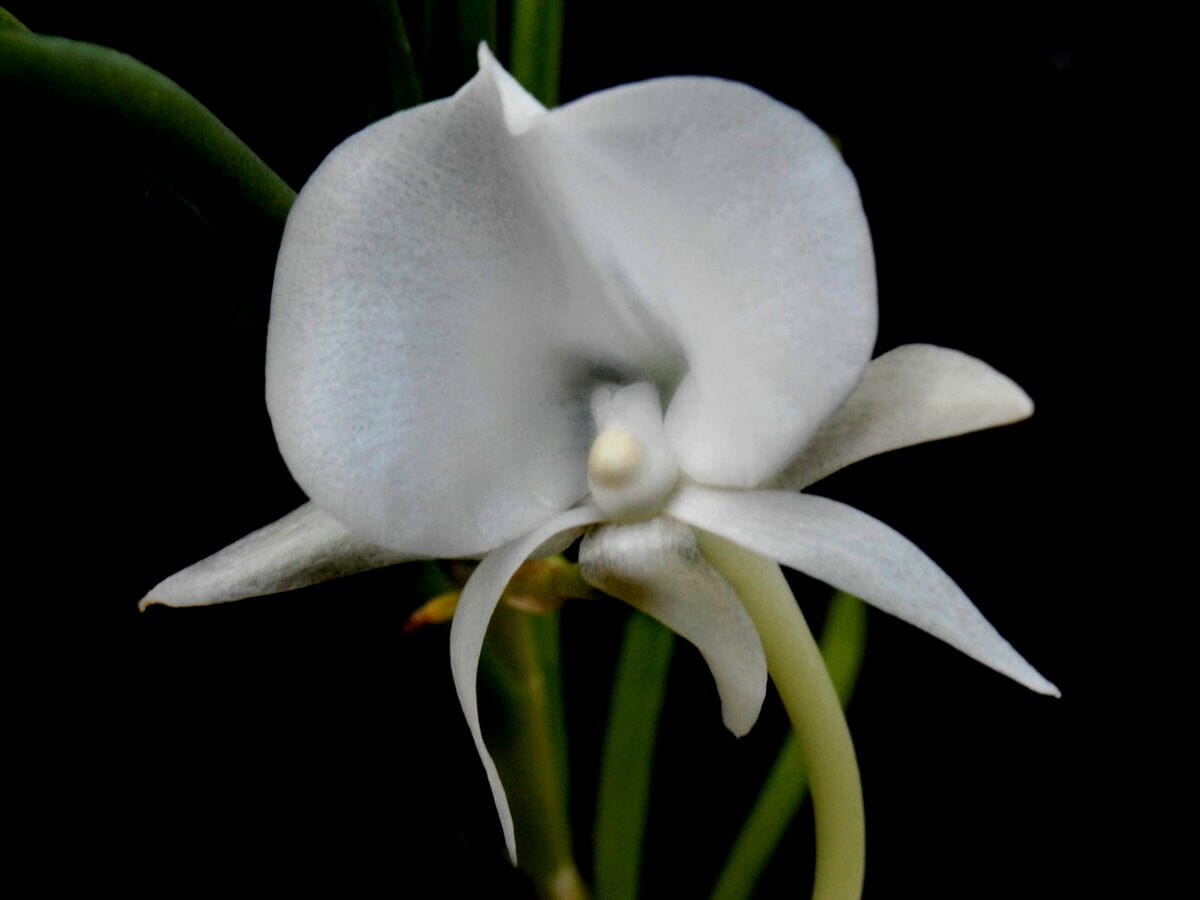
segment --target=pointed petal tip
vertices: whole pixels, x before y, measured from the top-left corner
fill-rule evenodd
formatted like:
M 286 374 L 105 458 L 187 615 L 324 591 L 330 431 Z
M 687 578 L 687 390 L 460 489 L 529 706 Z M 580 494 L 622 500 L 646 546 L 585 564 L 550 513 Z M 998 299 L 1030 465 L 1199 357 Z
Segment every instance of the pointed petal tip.
M 970 653 L 976 660 L 999 674 L 1040 695 L 1060 699 L 1062 694 L 1057 686 L 1046 678 L 1035 668 L 1007 641 L 1001 638 L 1009 652 L 1005 660 L 981 658 Z
M 862 378 L 841 408 L 825 421 L 808 445 L 771 484 L 799 490 L 858 460 L 900 448 L 1020 422 L 1034 414 L 1034 402 L 1018 383 L 984 362 L 957 350 L 926 344 L 910 344 L 897 347 L 871 361 Z
M 997 372 L 1007 383 L 1011 396 L 1011 402 L 1012 422 L 1019 422 L 1031 417 L 1035 410 L 1035 405 L 1029 394 L 1014 381 Z
M 143 613 L 153 606 L 161 606 L 169 608 L 177 608 L 196 604 L 189 600 L 189 596 L 178 589 L 181 573 L 175 573 L 154 586 L 137 604 L 139 613 Z M 192 566 L 182 572 L 188 573 Z
M 162 580 L 153 587 L 139 600 L 137 605 L 139 613 L 144 613 L 152 606 L 176 607 L 182 605 L 187 605 L 179 602 L 172 586 L 178 579 L 179 573 L 176 573 Z
M 538 118 L 546 112 L 546 108 L 521 85 L 495 57 L 485 41 L 481 41 L 477 50 L 477 58 L 480 74 L 490 79 L 498 92 L 502 114 L 510 134 L 517 136 L 527 131 Z M 469 83 L 462 90 L 467 90 Z
M 1061 699 L 1062 695 L 1061 691 L 1056 685 L 1045 678 L 1035 671 L 1036 680 L 1032 680 L 1023 682 L 1025 686 L 1039 694 L 1057 699 Z
M 749 710 L 744 708 L 734 709 L 727 708 L 723 703 L 722 710 L 722 721 L 728 731 L 736 738 L 741 738 L 747 735 L 756 723 L 760 712 L 760 708 Z
M 486 40 L 481 40 L 477 47 L 477 60 L 478 64 L 481 69 L 491 65 L 499 65 Z
M 580 575 L 592 586 L 618 598 L 655 619 L 697 648 L 710 670 L 717 689 L 723 723 L 737 738 L 746 734 L 757 721 L 767 693 L 768 672 L 761 639 L 737 592 L 701 554 L 693 528 L 663 515 L 640 523 L 602 525 L 588 534 L 579 548 Z
M 706 530 L 863 599 L 868 603 L 923 630 L 1001 674 L 1038 693 L 1056 697 L 1062 696 L 1057 687 L 1038 673 L 984 617 L 949 576 L 912 543 L 887 526 L 851 507 L 818 496 L 778 491 L 723 491 L 691 485 L 680 491 L 668 506 L 669 514 L 694 527 Z

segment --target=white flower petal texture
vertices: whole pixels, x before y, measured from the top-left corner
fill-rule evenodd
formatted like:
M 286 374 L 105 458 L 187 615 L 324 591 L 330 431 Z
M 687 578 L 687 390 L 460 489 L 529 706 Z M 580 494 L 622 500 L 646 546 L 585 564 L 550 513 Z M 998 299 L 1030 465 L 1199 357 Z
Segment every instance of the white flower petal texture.
M 1020 421 L 1033 413 L 1033 402 L 1017 384 L 983 362 L 959 351 L 928 345 L 906 345 L 894 349 L 871 361 L 845 403 L 824 423 L 790 466 L 773 481 L 773 485 L 801 490 L 840 469 L 862 459 L 896 449 Z
M 524 533 L 579 500 L 586 492 L 587 412 L 594 369 L 629 365 L 605 349 L 624 345 L 601 304 L 577 290 L 573 262 L 562 258 L 551 219 L 527 177 L 527 165 L 505 123 L 496 82 L 482 73 L 454 97 L 391 117 L 352 137 L 329 157 L 301 192 L 288 222 L 276 273 L 268 340 L 267 399 L 277 440 L 294 477 L 317 504 L 375 543 L 429 556 L 452 557 L 479 554 Z
M 723 720 L 730 731 L 739 737 L 747 733 L 756 721 L 766 694 L 767 670 L 761 640 L 735 591 L 701 554 L 692 528 L 662 516 L 638 524 L 601 526 L 586 535 L 579 549 L 580 573 L 593 586 L 624 601 L 657 620 L 697 647 L 712 672 L 721 700 Z
M 139 604 L 142 610 L 155 603 L 179 607 L 219 603 L 294 590 L 335 578 L 409 561 L 415 557 L 364 541 L 312 503 L 307 503 L 275 522 L 244 537 L 214 554 L 176 573 L 155 586 Z
M 691 486 L 680 491 L 668 506 L 669 514 L 693 526 L 708 531 L 847 592 L 939 638 L 959 650 L 1038 693 L 1059 696 L 1058 689 L 1033 668 L 996 632 L 955 583 L 917 547 L 881 522 L 851 507 L 822 497 L 779 491 L 738 492 Z
M 871 517 L 831 500 L 796 492 L 844 466 L 877 453 L 1023 419 L 1033 406 L 1020 387 L 979 360 L 948 349 L 912 344 L 869 361 L 876 334 L 876 286 L 870 235 L 854 179 L 829 139 L 801 114 L 744 85 L 705 77 L 660 79 L 603 91 L 550 111 L 542 107 L 482 48 L 479 74 L 452 97 L 397 114 L 351 137 L 331 154 L 301 191 L 287 223 L 272 298 L 266 369 L 267 403 L 280 451 L 311 504 L 161 583 L 143 602 L 190 606 L 291 589 L 328 577 L 414 558 L 484 557 L 462 591 L 450 637 L 455 686 L 491 787 L 510 854 L 515 858 L 514 828 L 504 789 L 481 730 L 475 684 L 487 626 L 511 576 L 531 554 L 557 549 L 586 529 L 579 571 L 591 583 L 653 616 L 697 646 L 713 672 L 726 725 L 739 736 L 755 723 L 768 676 L 761 641 L 741 598 L 697 548 L 697 531 L 709 533 L 864 598 L 1039 693 L 1059 693 L 988 622 L 946 574 L 912 543 Z
M 800 113 L 745 85 L 707 78 L 670 78 L 628 85 L 586 97 L 538 120 L 526 137 L 540 142 L 536 154 L 569 203 L 573 230 L 597 264 L 620 274 L 620 289 L 653 312 L 682 352 L 687 368 L 667 408 L 666 429 L 679 465 L 694 481 L 723 486 L 754 487 L 782 468 L 853 387 L 870 356 L 876 331 L 875 271 L 870 235 L 854 178 L 827 136 Z
M 484 766 L 497 808 L 509 854 L 516 860 L 515 833 L 511 814 L 498 772 L 484 741 L 480 724 L 476 685 L 480 656 L 489 623 L 512 575 L 538 548 L 558 535 L 603 520 L 602 514 L 595 507 L 580 507 L 560 515 L 523 537 L 498 548 L 485 557 L 464 587 L 453 620 L 450 639 L 451 663 L 455 686 L 470 730 Z
M 332 153 L 304 187 L 291 214 L 277 266 L 268 340 L 267 401 L 279 446 L 296 480 L 315 502 L 365 538 L 399 550 L 436 556 L 474 555 L 514 538 L 585 495 L 589 397 L 599 383 L 649 379 L 663 394 L 669 442 L 684 473 L 707 483 L 749 487 L 780 470 L 853 386 L 870 355 L 875 329 L 874 273 L 869 235 L 853 178 L 824 134 L 798 113 L 747 87 L 712 79 L 665 79 L 604 92 L 541 114 L 487 60 L 478 75 L 454 97 L 393 116 L 352 137 Z

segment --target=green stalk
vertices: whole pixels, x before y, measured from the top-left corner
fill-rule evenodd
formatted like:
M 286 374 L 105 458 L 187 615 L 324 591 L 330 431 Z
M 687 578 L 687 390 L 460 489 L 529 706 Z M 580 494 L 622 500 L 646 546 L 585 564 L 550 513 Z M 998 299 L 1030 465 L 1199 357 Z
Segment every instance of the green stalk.
M 489 745 L 504 784 L 514 818 L 519 866 L 534 880 L 539 896 L 547 900 L 582 900 L 588 895 L 574 861 L 568 807 L 568 773 L 565 719 L 563 708 L 558 613 L 530 613 L 501 604 L 492 620 L 482 662 L 486 675 L 479 683 L 504 714 L 498 723 L 488 722 Z
M 296 194 L 272 169 L 197 100 L 167 77 L 126 55 L 102 46 L 0 28 L 0 83 L 9 117 L 14 108 L 53 113 L 54 120 L 93 130 L 125 146 L 192 201 L 232 223 L 241 224 L 247 217 L 265 228 L 280 232 Z
M 744 900 L 751 897 L 758 881 L 807 794 L 808 786 L 800 744 L 793 731 L 788 733 L 757 800 L 732 848 L 712 894 L 713 900 Z M 853 691 L 861 667 L 867 618 L 865 606 L 856 597 L 840 592 L 831 600 L 820 642 L 820 650 L 841 704 L 846 705 Z
M 861 896 L 865 869 L 865 829 L 861 782 L 852 741 L 836 691 L 803 616 L 778 565 L 731 542 L 698 530 L 700 549 L 737 592 L 760 635 L 770 673 L 797 735 L 813 798 L 817 845 L 813 900 L 855 900 Z
M 513 0 L 510 62 L 510 71 L 519 82 L 547 107 L 553 107 L 558 103 L 564 17 L 564 0 Z
M 598 900 L 629 900 L 638 896 L 643 841 L 649 804 L 650 783 L 656 744 L 655 736 L 661 711 L 674 640 L 673 633 L 648 616 L 634 612 L 627 621 L 615 677 L 613 694 L 602 754 L 594 838 L 595 895 Z

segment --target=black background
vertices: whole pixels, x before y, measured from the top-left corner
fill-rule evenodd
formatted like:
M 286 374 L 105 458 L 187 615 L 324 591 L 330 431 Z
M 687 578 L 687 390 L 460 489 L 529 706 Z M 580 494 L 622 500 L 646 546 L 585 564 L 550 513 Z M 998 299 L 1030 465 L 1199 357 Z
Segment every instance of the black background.
M 262 365 L 275 236 L 247 223 L 210 221 L 127 148 L 46 109 L 10 112 L 4 145 L 12 519 L 21 537 L 11 549 L 9 682 L 10 810 L 47 886 L 78 880 L 161 896 L 314 888 L 344 896 L 426 896 L 474 890 L 520 895 L 521 880 L 507 871 L 487 789 L 452 692 L 444 628 L 401 637 L 400 626 L 418 600 L 403 569 L 219 608 L 136 613 L 136 600 L 158 580 L 302 502 L 275 450 L 262 398 Z M 1125 519 L 1097 502 L 1117 450 L 1105 412 L 1133 390 L 1103 354 L 1122 325 L 1107 312 L 1123 276 L 1110 221 L 1125 189 L 1121 163 L 1141 135 L 1122 122 L 1138 110 L 1127 70 L 1132 36 L 1066 10 L 878 18 L 862 9 L 824 18 L 750 3 L 703 15 L 688 4 L 569 3 L 562 97 L 661 74 L 713 74 L 749 82 L 804 112 L 837 137 L 859 181 L 878 253 L 882 350 L 915 340 L 952 346 L 983 358 L 1027 388 L 1038 408 L 1028 423 L 866 460 L 819 487 L 897 527 L 953 575 L 988 617 L 1065 695 L 1059 702 L 1035 696 L 900 623 L 872 614 L 866 663 L 849 715 L 863 770 L 868 819 L 868 897 L 1055 897 L 1118 884 L 1158 836 L 1147 811 L 1156 800 L 1134 746 L 1157 746 L 1161 728 L 1131 674 L 1154 635 L 1112 550 Z M 13 2 L 8 7 L 34 30 L 114 46 L 161 70 L 199 98 L 296 188 L 333 145 L 366 124 L 370 44 L 361 3 L 332 4 L 318 15 L 285 3 L 209 4 L 191 10 Z M 755 732 L 738 743 L 722 731 L 709 678 L 691 648 L 678 650 L 668 693 L 647 849 L 646 896 L 703 896 L 785 726 L 773 699 Z M 565 650 L 579 863 L 585 869 L 604 702 L 624 610 L 614 605 L 567 608 Z M 803 812 L 764 882 L 763 896 L 803 896 L 810 876 L 811 828 Z M 448 94 L 469 73 L 446 51 L 428 95 Z M 798 580 L 802 603 L 818 625 L 824 590 Z

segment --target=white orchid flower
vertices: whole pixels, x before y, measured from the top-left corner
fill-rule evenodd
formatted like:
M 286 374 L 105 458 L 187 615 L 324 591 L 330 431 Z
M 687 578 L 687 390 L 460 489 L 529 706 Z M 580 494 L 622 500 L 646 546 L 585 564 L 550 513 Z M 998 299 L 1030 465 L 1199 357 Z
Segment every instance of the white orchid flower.
M 592 584 L 655 617 L 700 648 L 714 675 L 726 724 L 737 735 L 752 727 L 764 699 L 767 671 L 761 639 L 734 588 L 697 547 L 710 534 L 827 582 L 917 626 L 1037 692 L 1058 693 L 989 624 L 945 573 L 904 537 L 859 510 L 799 491 L 847 464 L 883 451 L 1021 420 L 1033 407 L 1020 387 L 975 358 L 933 346 L 903 346 L 870 361 L 877 320 L 871 240 L 854 179 L 827 137 L 801 114 L 744 85 L 708 78 L 671 78 L 618 87 L 547 112 L 481 48 L 479 73 L 455 96 L 391 116 L 347 140 L 329 156 L 301 192 L 289 219 L 276 271 L 266 367 L 268 408 L 283 457 L 312 503 L 158 585 L 143 602 L 191 606 L 286 590 L 338 575 L 413 558 L 483 557 L 462 593 L 451 634 L 452 667 L 462 707 L 488 774 L 510 851 L 516 851 L 505 793 L 480 731 L 475 682 L 486 629 L 509 578 L 530 556 L 583 534 L 580 571 Z

